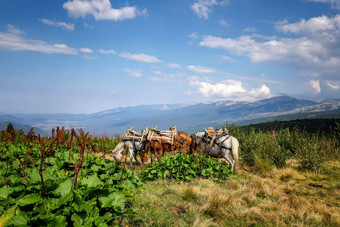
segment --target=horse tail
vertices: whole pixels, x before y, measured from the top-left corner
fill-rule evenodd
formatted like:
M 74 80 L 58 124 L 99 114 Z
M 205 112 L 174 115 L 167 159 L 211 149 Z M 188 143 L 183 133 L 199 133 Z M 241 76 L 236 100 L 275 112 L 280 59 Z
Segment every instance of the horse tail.
M 235 174 L 237 170 L 238 160 L 238 153 L 239 143 L 237 139 L 233 137 L 231 139 L 231 147 L 233 158 L 235 160 L 234 169 Z

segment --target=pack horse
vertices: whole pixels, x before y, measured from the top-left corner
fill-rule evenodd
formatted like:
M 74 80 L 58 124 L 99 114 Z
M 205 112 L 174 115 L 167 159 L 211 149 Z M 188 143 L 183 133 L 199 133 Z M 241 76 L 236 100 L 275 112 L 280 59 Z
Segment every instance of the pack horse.
M 237 139 L 232 136 L 228 134 L 227 130 L 216 132 L 209 130 L 205 130 L 205 132 L 198 132 L 195 134 L 196 138 L 195 141 L 196 149 L 201 146 L 206 156 L 210 156 L 216 158 L 223 158 L 230 163 L 232 172 L 236 172 L 237 168 L 238 160 L 238 153 L 239 143 Z

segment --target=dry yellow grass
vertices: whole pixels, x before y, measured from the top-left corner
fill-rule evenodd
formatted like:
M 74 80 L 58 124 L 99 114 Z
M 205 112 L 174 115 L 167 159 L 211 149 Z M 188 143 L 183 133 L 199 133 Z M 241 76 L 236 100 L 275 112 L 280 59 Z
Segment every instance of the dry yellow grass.
M 340 165 L 339 161 L 328 163 L 324 174 L 301 172 L 296 169 L 294 161 L 290 161 L 288 167 L 283 169 L 274 169 L 267 173 L 259 173 L 251 171 L 245 167 L 241 167 L 237 179 L 231 179 L 220 183 L 199 179 L 189 183 L 179 183 L 160 180 L 147 183 L 145 188 L 130 202 L 137 215 L 128 217 L 122 222 L 129 226 L 258 226 L 340 226 Z

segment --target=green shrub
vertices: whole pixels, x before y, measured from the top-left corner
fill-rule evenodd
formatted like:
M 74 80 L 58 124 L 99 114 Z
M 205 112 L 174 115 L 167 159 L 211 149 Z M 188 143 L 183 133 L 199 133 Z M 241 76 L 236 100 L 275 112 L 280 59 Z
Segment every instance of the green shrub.
M 190 154 L 177 154 L 175 155 L 166 157 L 161 160 L 151 164 L 143 171 L 141 173 L 142 178 L 145 180 L 166 179 L 180 181 L 190 181 L 196 178 L 209 178 L 214 180 L 218 180 L 225 179 L 229 177 L 234 176 L 228 165 L 225 163 L 211 158 L 207 158 L 200 154 L 188 155 Z
M 69 151 L 63 146 L 54 150 L 53 156 L 46 157 L 45 165 L 41 172 L 45 183 L 43 185 L 38 167 L 40 164 L 39 149 L 34 148 L 29 157 L 26 156 L 28 148 L 22 144 L 14 144 L 10 143 L 6 145 L 6 153 L 3 147 L 0 151 L 0 216 L 4 213 L 9 219 L 8 226 L 28 225 L 29 226 L 45 226 L 49 225 L 54 226 L 105 226 L 123 215 L 133 213 L 131 209 L 126 206 L 126 197 L 133 196 L 137 188 L 143 185 L 139 177 L 131 171 L 120 166 L 115 165 L 110 161 L 102 159 L 89 153 L 87 155 L 82 169 L 78 177 L 77 190 L 75 187 L 75 168 L 76 154 L 72 153 L 69 158 Z M 26 157 L 30 159 L 25 166 Z M 43 186 L 47 190 L 43 193 Z M 78 150 L 74 147 L 73 151 Z M 2 180 L 6 177 L 7 181 Z

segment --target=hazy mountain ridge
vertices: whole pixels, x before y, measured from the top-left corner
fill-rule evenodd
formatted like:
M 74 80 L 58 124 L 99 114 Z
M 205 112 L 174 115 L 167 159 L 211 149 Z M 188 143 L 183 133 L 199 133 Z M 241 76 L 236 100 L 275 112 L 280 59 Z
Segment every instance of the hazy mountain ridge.
M 116 108 L 107 110 L 92 114 L 32 114 L 0 115 L 0 121 L 8 120 L 41 128 L 46 131 L 50 131 L 52 127 L 61 126 L 79 128 L 95 133 L 100 133 L 105 132 L 113 134 L 125 132 L 127 128 L 134 127 L 138 131 L 142 129 L 146 126 L 152 127 L 156 124 L 159 129 L 167 129 L 172 125 L 176 125 L 179 130 L 187 131 L 191 133 L 210 126 L 217 127 L 223 127 L 227 121 L 236 123 L 242 125 L 252 123 L 258 123 L 278 119 L 292 119 L 300 117 L 320 116 L 326 114 L 336 115 L 340 113 L 340 99 L 330 99 L 318 102 L 297 99 L 287 96 L 280 96 L 253 102 L 244 102 L 220 101 L 206 104 L 202 103 L 191 105 L 172 104 L 146 105 Z

